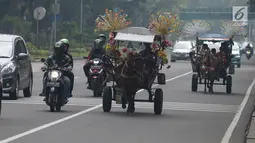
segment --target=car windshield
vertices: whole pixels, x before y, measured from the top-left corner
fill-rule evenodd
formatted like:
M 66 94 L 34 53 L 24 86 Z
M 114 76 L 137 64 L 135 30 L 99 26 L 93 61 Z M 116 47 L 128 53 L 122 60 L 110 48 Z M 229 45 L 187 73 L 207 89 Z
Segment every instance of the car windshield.
M 190 43 L 177 43 L 174 47 L 174 49 L 190 49 L 191 47 L 192 46 L 188 44 Z
M 0 58 L 8 58 L 12 56 L 13 50 L 12 46 L 12 42 L 0 41 L 0 50 L 1 50 L 0 54 Z

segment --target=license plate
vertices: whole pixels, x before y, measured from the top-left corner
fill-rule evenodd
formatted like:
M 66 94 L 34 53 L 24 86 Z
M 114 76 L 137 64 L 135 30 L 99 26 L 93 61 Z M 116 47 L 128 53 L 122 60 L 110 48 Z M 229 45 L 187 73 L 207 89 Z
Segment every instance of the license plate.
M 102 66 L 91 66 L 91 69 L 102 69 Z
M 59 87 L 60 85 L 60 83 L 58 82 L 47 82 L 47 86 L 54 87 Z

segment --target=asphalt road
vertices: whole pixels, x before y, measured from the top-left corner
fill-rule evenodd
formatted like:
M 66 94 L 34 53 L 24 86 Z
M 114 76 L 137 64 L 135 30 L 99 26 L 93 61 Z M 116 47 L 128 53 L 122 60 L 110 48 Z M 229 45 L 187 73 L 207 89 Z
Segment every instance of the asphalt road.
M 228 143 L 228 139 L 234 143 L 241 143 L 244 136 L 244 132 L 249 115 L 253 108 L 253 96 L 255 96 L 255 91 L 251 89 L 251 94 L 246 94 L 248 88 L 251 84 L 255 76 L 255 57 L 249 61 L 244 60 L 242 67 L 239 69 L 236 68 L 236 73 L 233 77 L 233 85 L 232 94 L 226 94 L 225 86 L 215 86 L 214 90 L 215 94 L 204 94 L 202 84 L 197 92 L 191 92 L 191 64 L 188 62 L 177 62 L 172 64 L 172 68 L 162 70 L 166 73 L 168 81 L 167 85 L 155 87 L 162 88 L 164 93 L 164 109 L 161 116 L 154 115 L 153 110 L 153 104 L 149 103 L 136 103 L 136 111 L 132 116 L 128 116 L 125 111 L 115 104 L 111 113 L 106 113 L 102 112 L 101 103 L 101 98 L 96 98 L 92 97 L 92 92 L 86 89 L 86 80 L 82 69 L 83 61 L 76 61 L 74 69 L 75 76 L 74 97 L 70 100 L 69 105 L 65 106 L 62 112 L 58 113 L 53 113 L 49 112 L 49 108 L 42 102 L 42 98 L 37 95 L 41 92 L 42 73 L 40 71 L 41 63 L 34 63 L 34 79 L 33 96 L 30 98 L 24 98 L 20 97 L 17 101 L 7 100 L 4 101 L 2 115 L 0 118 L 0 143 L 6 143 L 10 142 L 17 143 L 43 143 L 47 142 L 62 143 L 67 143 L 71 142 L 76 143 L 146 143 Z M 137 94 L 137 98 L 148 98 L 147 92 L 142 91 Z M 223 136 L 226 140 L 222 142 Z

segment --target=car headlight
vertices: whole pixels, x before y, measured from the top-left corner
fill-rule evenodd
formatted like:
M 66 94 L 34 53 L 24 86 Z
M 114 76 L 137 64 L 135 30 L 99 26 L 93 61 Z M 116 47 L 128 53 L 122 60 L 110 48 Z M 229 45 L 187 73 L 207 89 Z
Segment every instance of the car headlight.
M 57 71 L 51 71 L 50 73 L 49 71 L 49 76 L 52 81 L 55 81 L 59 79 L 61 75 L 61 72 Z
M 1 71 L 2 74 L 6 74 L 14 72 L 15 68 L 14 62 L 13 64 L 12 62 L 8 64 L 3 67 Z

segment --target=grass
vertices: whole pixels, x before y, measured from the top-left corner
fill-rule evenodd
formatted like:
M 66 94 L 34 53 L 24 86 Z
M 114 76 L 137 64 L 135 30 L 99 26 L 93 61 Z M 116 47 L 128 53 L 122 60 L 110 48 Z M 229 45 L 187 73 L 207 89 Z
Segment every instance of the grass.
M 37 50 L 33 51 L 30 51 L 31 56 L 33 60 L 37 60 L 43 58 L 47 58 L 49 55 L 49 51 L 47 50 Z M 80 50 L 76 50 L 74 51 L 70 51 L 70 54 L 74 57 L 81 57 L 86 56 L 88 55 L 88 51 Z

